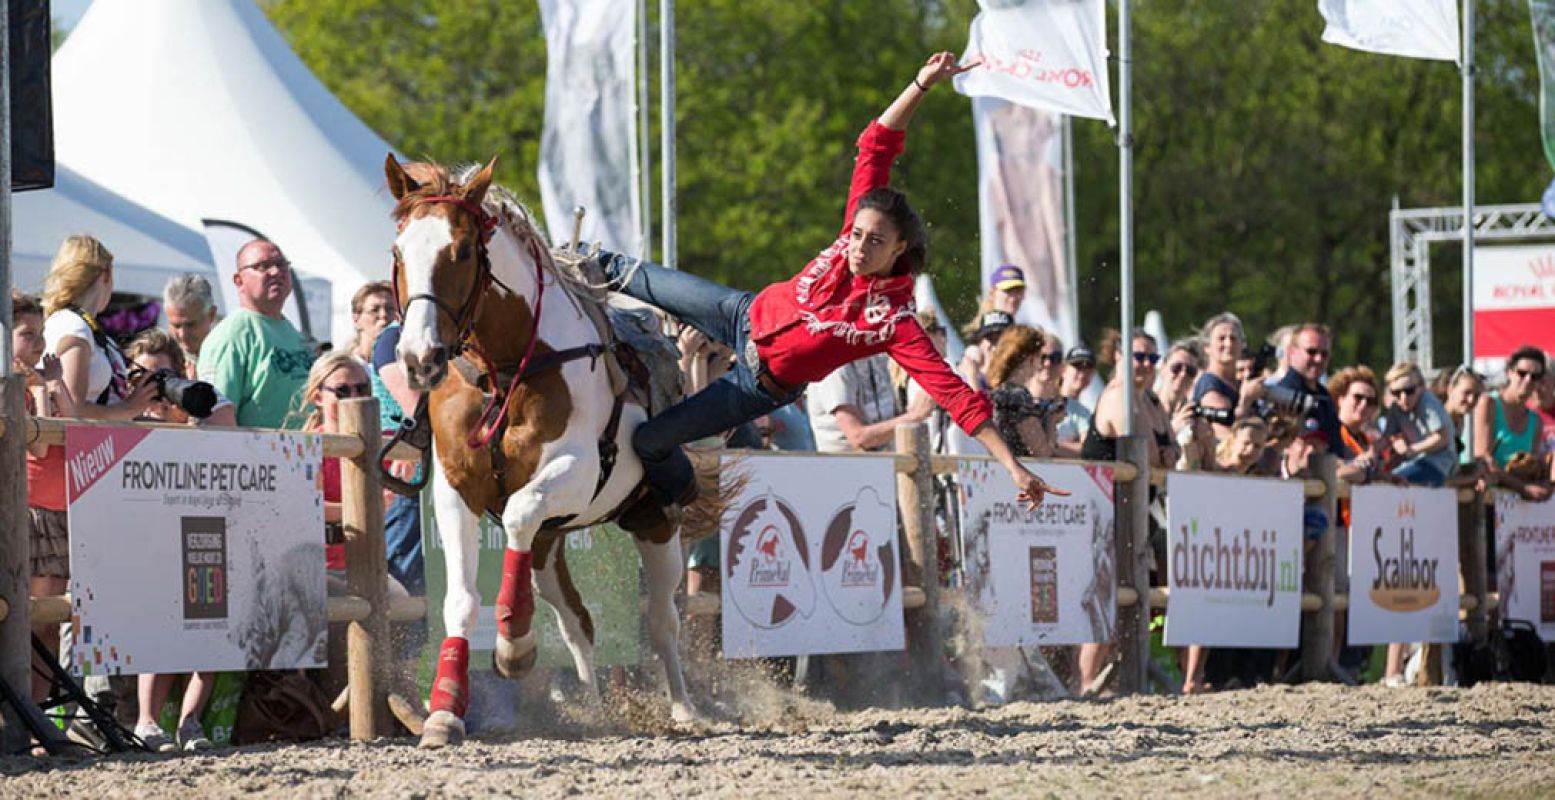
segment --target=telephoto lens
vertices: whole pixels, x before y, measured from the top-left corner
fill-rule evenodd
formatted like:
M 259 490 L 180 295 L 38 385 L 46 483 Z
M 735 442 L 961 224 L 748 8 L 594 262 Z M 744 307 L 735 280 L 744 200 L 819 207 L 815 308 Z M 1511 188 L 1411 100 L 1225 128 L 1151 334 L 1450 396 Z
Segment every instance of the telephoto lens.
M 217 402 L 217 395 L 213 386 L 206 382 L 183 378 L 170 370 L 164 369 L 156 372 L 150 377 L 156 383 L 160 397 L 194 417 L 203 419 L 210 416 Z
M 1217 424 L 1229 426 L 1235 421 L 1235 410 L 1228 408 L 1212 408 L 1197 404 L 1193 404 L 1192 413 L 1196 416 Z

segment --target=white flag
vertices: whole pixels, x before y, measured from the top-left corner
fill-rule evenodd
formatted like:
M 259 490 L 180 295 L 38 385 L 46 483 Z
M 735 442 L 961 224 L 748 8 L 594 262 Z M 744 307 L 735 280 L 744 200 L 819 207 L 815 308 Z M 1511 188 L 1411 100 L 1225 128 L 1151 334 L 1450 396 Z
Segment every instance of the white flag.
M 1410 57 L 1457 61 L 1460 54 L 1460 41 L 1457 0 L 1318 0 L 1318 7 L 1327 24 L 1322 37 L 1323 41 L 1365 51 Z
M 587 213 L 582 232 L 584 242 L 600 241 L 608 249 L 634 255 L 640 252 L 641 207 L 636 176 L 637 159 L 635 69 L 636 60 L 635 37 L 637 2 L 633 0 L 539 0 L 548 51 L 545 115 L 538 172 L 542 204 L 552 241 L 558 244 L 571 240 L 575 206 L 583 206 Z
M 981 58 L 982 66 L 953 79 L 958 93 L 975 97 L 993 97 L 1027 106 L 1113 122 L 1108 80 L 1104 0 L 980 0 L 981 11 L 973 21 L 962 64 Z

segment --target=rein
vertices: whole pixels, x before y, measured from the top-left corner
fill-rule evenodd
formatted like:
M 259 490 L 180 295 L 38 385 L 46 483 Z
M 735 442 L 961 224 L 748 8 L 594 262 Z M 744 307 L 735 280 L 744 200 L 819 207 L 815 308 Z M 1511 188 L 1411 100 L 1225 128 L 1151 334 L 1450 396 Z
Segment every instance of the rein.
M 417 300 L 427 300 L 451 319 L 458 330 L 450 356 L 454 357 L 467 348 L 479 356 L 492 380 L 494 392 L 483 408 L 475 426 L 466 437 L 466 445 L 473 449 L 486 447 L 505 424 L 507 413 L 507 400 L 526 376 L 537 345 L 545 285 L 541 259 L 543 255 L 534 236 L 526 237 L 528 249 L 535 266 L 537 289 L 528 345 L 514 375 L 505 390 L 496 387 L 496 367 L 470 338 L 482 299 L 494 283 L 517 295 L 492 274 L 488 245 L 498 225 L 498 220 L 479 205 L 461 197 L 445 195 L 420 198 L 415 204 L 451 204 L 468 213 L 476 220 L 480 233 L 477 245 L 477 275 L 469 293 L 457 312 L 439 297 L 429 293 L 416 294 L 402 300 L 399 296 L 400 259 L 395 258 L 393 287 L 402 320 L 409 305 Z M 398 224 L 402 231 L 409 219 L 408 213 Z

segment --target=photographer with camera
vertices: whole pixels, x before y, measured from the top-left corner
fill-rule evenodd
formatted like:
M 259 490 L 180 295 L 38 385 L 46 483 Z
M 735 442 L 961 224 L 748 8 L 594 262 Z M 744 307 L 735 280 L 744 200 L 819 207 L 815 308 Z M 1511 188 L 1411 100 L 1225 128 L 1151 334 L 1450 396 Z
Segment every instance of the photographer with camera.
M 1330 363 L 1330 332 L 1326 325 L 1309 322 L 1295 326 L 1285 356 L 1290 368 L 1266 389 L 1269 403 L 1285 413 L 1314 419 L 1326 442 L 1327 450 L 1342 460 L 1352 458 L 1351 453 L 1341 438 L 1339 417 L 1334 397 L 1322 381 Z
M 1193 387 L 1193 402 L 1202 409 L 1230 412 L 1222 415 L 1203 415 L 1210 419 L 1217 440 L 1231 436 L 1232 420 L 1259 412 L 1259 400 L 1264 397 L 1265 387 L 1262 378 L 1274 353 L 1274 347 L 1266 345 L 1247 359 L 1245 331 L 1239 318 L 1228 310 L 1208 319 L 1201 330 L 1199 340 L 1204 356 L 1203 370 Z M 1246 362 L 1246 379 L 1240 373 L 1240 365 Z
M 128 361 L 127 380 L 132 387 L 155 386 L 156 398 L 137 419 L 160 422 L 183 422 L 191 425 L 229 427 L 236 425 L 235 407 L 207 384 L 182 378 L 187 368 L 182 347 L 170 334 L 158 329 L 148 329 L 137 336 L 125 351 Z M 136 677 L 139 713 L 135 731 L 152 749 L 165 752 L 180 749 L 191 751 L 206 749 L 213 746 L 199 722 L 214 684 L 215 673 L 197 672 L 189 675 L 180 703 L 179 722 L 172 737 L 157 722 L 158 715 L 179 676 L 172 674 L 142 674 Z
M 1050 341 L 1040 330 L 1024 325 L 1014 325 L 1004 331 L 990 357 L 987 373 L 990 385 L 994 387 L 990 395 L 994 410 L 993 421 L 996 428 L 1009 444 L 1016 458 L 1046 458 L 1055 455 L 1057 442 L 1056 429 L 1065 412 L 1066 401 L 1055 393 L 1051 398 L 1037 398 L 1030 388 L 1039 383 L 1045 365 L 1041 363 L 1047 350 L 1058 353 L 1057 347 L 1049 348 Z M 1046 371 L 1056 373 L 1056 366 Z
M 1181 452 L 1175 465 L 1176 469 L 1193 470 L 1212 467 L 1214 460 L 1215 431 L 1211 424 L 1216 417 L 1206 413 L 1192 401 L 1194 384 L 1202 368 L 1202 360 L 1196 341 L 1182 340 L 1170 345 L 1158 378 L 1158 399 L 1172 420 L 1174 433 Z

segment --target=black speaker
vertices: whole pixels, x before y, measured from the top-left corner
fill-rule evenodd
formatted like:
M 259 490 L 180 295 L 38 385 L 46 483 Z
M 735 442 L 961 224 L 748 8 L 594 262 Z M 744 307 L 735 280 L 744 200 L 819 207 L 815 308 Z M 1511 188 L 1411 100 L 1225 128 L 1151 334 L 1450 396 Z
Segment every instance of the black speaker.
M 12 177 L 13 191 L 49 188 L 54 184 L 54 149 L 52 129 L 51 80 L 51 27 L 48 0 L 8 0 L 9 18 L 9 53 Z

